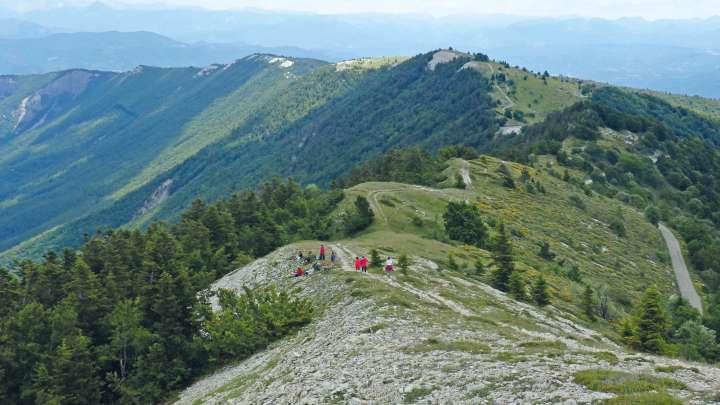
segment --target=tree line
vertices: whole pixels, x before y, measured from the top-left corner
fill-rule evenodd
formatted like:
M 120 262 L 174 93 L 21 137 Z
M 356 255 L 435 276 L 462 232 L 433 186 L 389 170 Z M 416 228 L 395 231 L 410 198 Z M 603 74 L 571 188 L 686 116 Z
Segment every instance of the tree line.
M 245 291 L 241 296 L 226 290 L 219 293 L 220 310 L 214 313 L 209 309 L 207 289 L 214 280 L 231 270 L 286 243 L 299 239 L 324 239 L 336 232 L 345 232 L 344 226 L 331 219 L 330 215 L 344 195 L 338 190 L 325 191 L 312 187 L 300 188 L 295 182 L 276 180 L 264 184 L 254 191 L 248 190 L 211 204 L 196 200 L 176 224 L 154 223 L 145 230 L 109 230 L 89 237 L 78 251 L 67 249 L 60 254 L 49 252 L 42 261 L 19 260 L 9 268 L 0 270 L 0 402 L 21 404 L 42 403 L 66 404 L 125 403 L 157 403 L 201 374 L 230 360 L 247 356 L 309 321 L 313 311 L 308 301 L 271 287 Z

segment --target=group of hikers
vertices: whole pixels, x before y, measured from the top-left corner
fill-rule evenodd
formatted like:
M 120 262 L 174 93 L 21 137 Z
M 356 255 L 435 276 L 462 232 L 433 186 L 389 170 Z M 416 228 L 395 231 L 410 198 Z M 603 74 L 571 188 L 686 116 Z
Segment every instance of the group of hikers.
M 308 252 L 305 254 L 300 250 L 295 257 L 295 260 L 300 264 L 292 273 L 293 277 L 298 277 L 307 276 L 316 271 L 322 270 L 324 266 L 320 263 L 326 260 L 326 249 L 324 245 L 320 245 L 319 254 L 313 257 L 312 252 Z M 330 260 L 333 265 L 337 258 L 337 256 L 335 252 L 331 250 L 330 256 Z M 308 270 L 303 269 L 303 265 L 312 265 Z
M 313 256 L 312 252 L 308 252 L 305 254 L 300 250 L 294 258 L 299 263 L 299 265 L 292 273 L 292 277 L 301 277 L 309 275 L 324 268 L 322 262 L 326 261 L 326 248 L 322 243 L 319 249 L 319 253 L 317 256 Z M 366 256 L 355 257 L 355 271 L 367 273 L 368 264 L 369 262 Z M 387 257 L 384 268 L 387 273 L 394 271 L 393 262 L 393 257 Z M 330 266 L 325 268 L 332 267 L 337 259 L 337 256 L 334 250 L 330 250 Z M 306 270 L 302 267 L 310 265 L 312 266 Z

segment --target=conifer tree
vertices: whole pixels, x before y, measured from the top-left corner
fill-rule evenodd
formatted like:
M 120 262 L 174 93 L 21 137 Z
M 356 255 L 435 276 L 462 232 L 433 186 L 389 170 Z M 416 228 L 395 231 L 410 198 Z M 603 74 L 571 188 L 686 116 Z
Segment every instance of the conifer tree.
M 510 277 L 514 271 L 514 267 L 512 253 L 512 248 L 504 224 L 500 222 L 498 236 L 495 244 L 495 248 L 493 254 L 495 264 L 497 267 L 493 274 L 492 285 L 499 290 L 507 292 L 508 290 Z
M 665 345 L 665 336 L 667 331 L 668 323 L 667 317 L 664 310 L 661 296 L 656 286 L 651 286 L 645 292 L 640 300 L 639 309 L 639 315 L 637 325 L 637 331 L 640 348 L 644 351 L 652 353 L 662 353 Z
M 622 339 L 626 345 L 636 350 L 639 346 L 639 343 L 636 330 L 633 321 L 630 317 L 627 317 L 621 321 L 620 326 L 620 331 Z
M 508 293 L 516 299 L 522 301 L 527 301 L 527 290 L 525 281 L 521 274 L 517 271 L 513 271 L 510 276 L 508 282 Z
M 543 240 L 540 244 L 540 250 L 538 254 L 540 257 L 546 260 L 552 260 L 554 259 L 556 255 L 551 251 L 549 243 Z
M 381 258 L 377 249 L 372 249 L 370 252 L 370 266 L 374 268 L 381 268 L 383 264 Z
M 403 253 L 399 256 L 398 261 L 398 267 L 400 271 L 403 275 L 407 274 L 408 267 L 410 266 L 410 260 L 407 254 Z
M 475 267 L 474 272 L 475 270 L 475 276 L 480 277 L 484 276 L 486 271 L 485 267 L 480 259 L 479 259 L 475 261 Z
M 486 229 L 482 218 L 480 209 L 475 205 L 462 202 L 449 202 L 443 215 L 444 226 L 449 238 L 455 240 L 468 244 L 480 247 L 484 246 L 486 238 Z
M 119 377 L 121 381 L 125 380 L 135 364 L 137 357 L 141 354 L 143 349 L 150 338 L 150 334 L 142 325 L 143 314 L 140 309 L 139 299 L 135 298 L 122 301 L 118 303 L 109 317 L 109 322 L 112 331 L 108 356 L 118 363 Z
M 550 299 L 548 291 L 547 284 L 543 276 L 541 275 L 537 277 L 537 278 L 532 288 L 532 297 L 535 304 L 541 307 L 548 305 L 550 303 Z
M 39 365 L 36 369 L 34 379 L 34 387 L 36 391 L 36 403 L 76 404 L 81 405 L 85 404 L 92 405 L 99 403 L 101 394 L 101 383 L 97 373 L 97 367 L 90 349 L 90 341 L 87 337 L 80 335 L 65 337 L 46 362 Z
M 459 267 L 452 253 L 449 253 L 448 256 L 448 267 L 450 270 L 457 271 Z
M 455 177 L 455 188 L 462 189 L 466 189 L 466 185 L 462 176 L 458 173 Z
M 595 312 L 594 291 L 590 285 L 586 285 L 583 293 L 582 300 L 582 307 L 584 312 L 590 321 L 595 321 L 596 317 Z

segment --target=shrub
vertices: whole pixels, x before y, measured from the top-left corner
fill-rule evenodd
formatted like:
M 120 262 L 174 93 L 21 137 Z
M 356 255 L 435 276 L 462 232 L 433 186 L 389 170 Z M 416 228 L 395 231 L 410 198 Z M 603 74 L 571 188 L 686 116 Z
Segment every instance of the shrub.
M 203 323 L 203 329 L 205 333 L 202 344 L 212 360 L 219 363 L 224 359 L 244 357 L 265 346 L 271 341 L 285 335 L 294 329 L 308 323 L 311 319 L 313 309 L 310 300 L 299 298 L 286 291 L 278 291 L 274 286 L 255 290 L 245 289 L 244 294 L 237 294 L 233 291 L 221 289 L 218 293 L 219 299 L 220 311 L 210 315 Z
M 634 374 L 626 372 L 600 369 L 598 370 L 584 370 L 576 372 L 574 378 L 574 382 L 595 391 L 607 392 L 619 394 L 630 394 L 661 390 L 666 388 L 677 389 L 682 389 L 686 388 L 685 384 L 676 380 L 669 378 L 663 378 L 642 374 Z
M 609 227 L 617 236 L 621 237 L 625 237 L 626 235 L 626 229 L 623 220 L 618 218 L 613 218 L 610 223 Z
M 474 205 L 463 203 L 450 202 L 447 206 L 443 218 L 446 231 L 450 239 L 476 246 L 481 247 L 485 245 L 487 233 L 481 215 L 479 208 Z

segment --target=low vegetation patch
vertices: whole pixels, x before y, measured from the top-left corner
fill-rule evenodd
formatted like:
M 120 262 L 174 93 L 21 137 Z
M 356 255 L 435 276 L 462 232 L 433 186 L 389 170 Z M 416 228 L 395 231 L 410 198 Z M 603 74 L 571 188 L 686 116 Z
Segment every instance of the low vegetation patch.
M 388 326 L 384 323 L 377 323 L 366 328 L 361 331 L 363 333 L 369 334 L 370 333 L 374 333 L 378 331 L 387 327 Z
M 519 346 L 533 352 L 539 351 L 554 350 L 563 350 L 567 348 L 567 347 L 563 342 L 559 341 L 529 341 L 520 343 Z
M 433 338 L 430 338 L 418 344 L 409 347 L 405 349 L 406 352 L 415 353 L 428 352 L 437 350 L 444 351 L 461 351 L 476 354 L 489 353 L 491 349 L 487 345 L 479 342 L 466 340 L 447 342 L 443 342 Z
M 582 351 L 575 354 L 591 356 L 599 361 L 604 361 L 611 365 L 615 365 L 619 363 L 618 357 L 613 353 L 605 351 L 600 352 L 590 351 Z
M 653 392 L 649 393 L 645 393 L 626 395 L 621 395 L 615 398 L 610 399 L 604 402 L 605 404 L 612 405 L 656 405 L 660 404 L 665 405 L 680 405 L 684 403 L 671 395 L 664 392 Z
M 683 366 L 677 365 L 669 365 L 665 366 L 656 366 L 655 369 L 656 372 L 669 373 L 673 373 L 680 370 L 690 370 L 696 373 L 699 373 L 699 369 L 698 369 L 694 367 L 688 368 Z
M 621 394 L 631 394 L 662 390 L 667 388 L 678 389 L 684 389 L 687 387 L 683 383 L 671 378 L 661 378 L 643 374 L 635 374 L 619 371 L 599 369 L 601 370 L 583 370 L 575 373 L 574 382 L 582 385 L 592 390 L 597 391 Z
M 434 391 L 434 388 L 416 387 L 418 388 L 414 388 L 405 394 L 404 403 L 409 404 L 417 402 L 420 399 L 428 395 Z

